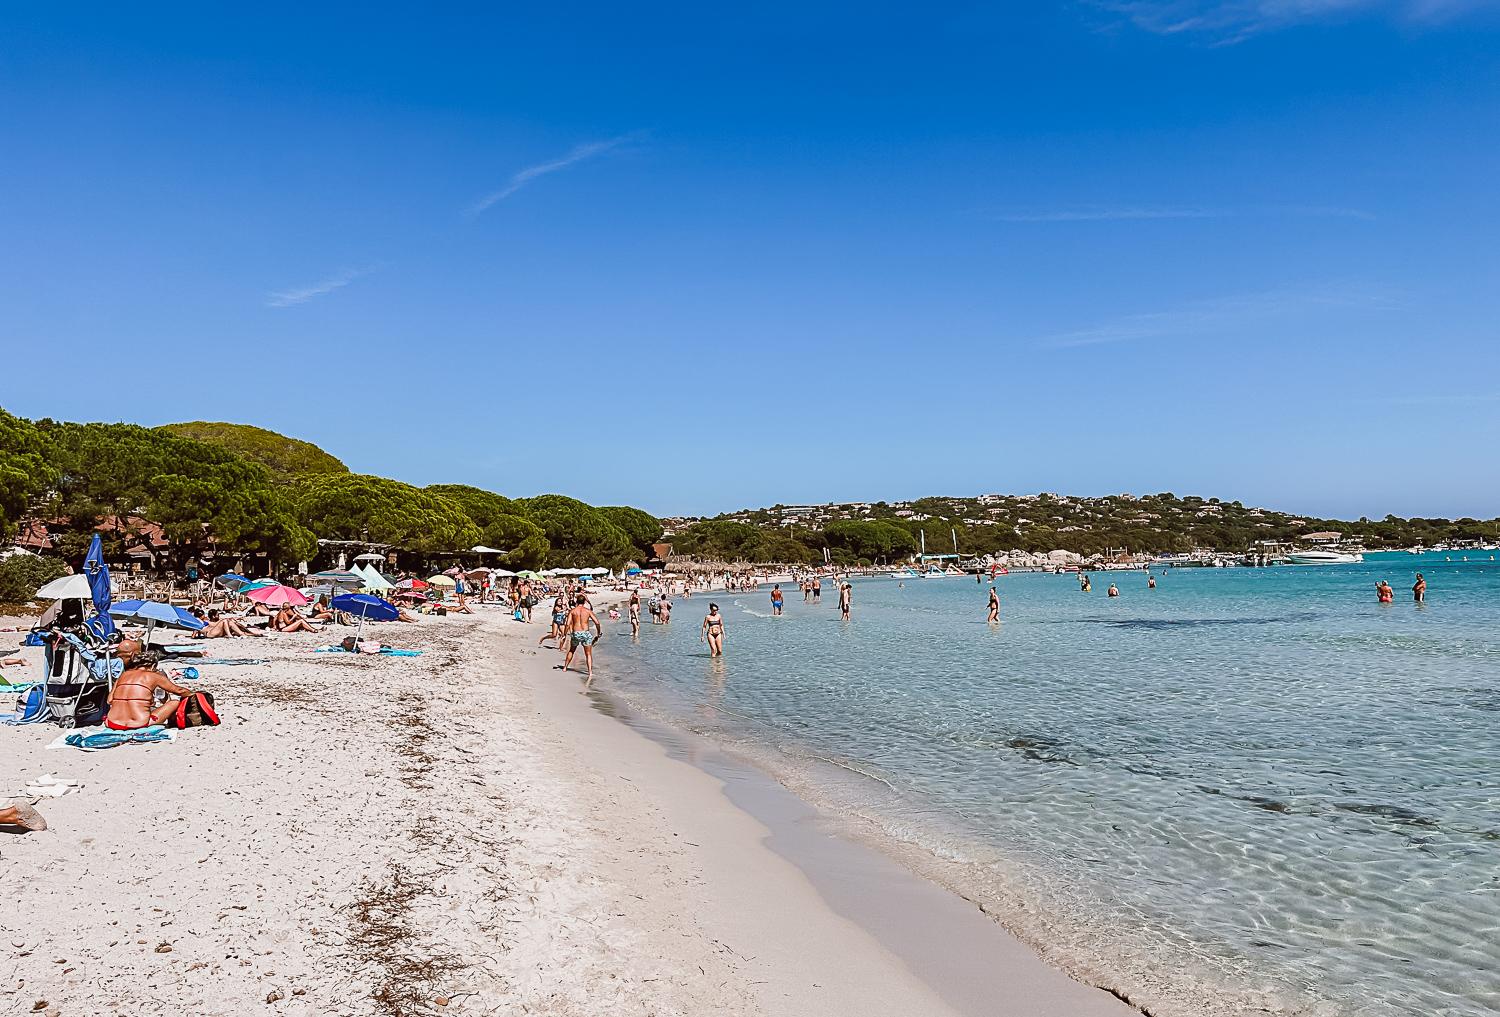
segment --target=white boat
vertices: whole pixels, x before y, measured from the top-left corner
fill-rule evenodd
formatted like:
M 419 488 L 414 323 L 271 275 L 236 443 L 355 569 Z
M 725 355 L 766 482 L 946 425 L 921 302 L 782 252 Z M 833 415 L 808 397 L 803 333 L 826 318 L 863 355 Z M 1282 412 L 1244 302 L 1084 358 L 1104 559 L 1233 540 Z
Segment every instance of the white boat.
M 1359 563 L 1363 561 L 1363 555 L 1359 553 L 1321 549 L 1310 549 L 1306 550 L 1289 552 L 1286 557 L 1289 562 L 1294 565 L 1326 565 Z

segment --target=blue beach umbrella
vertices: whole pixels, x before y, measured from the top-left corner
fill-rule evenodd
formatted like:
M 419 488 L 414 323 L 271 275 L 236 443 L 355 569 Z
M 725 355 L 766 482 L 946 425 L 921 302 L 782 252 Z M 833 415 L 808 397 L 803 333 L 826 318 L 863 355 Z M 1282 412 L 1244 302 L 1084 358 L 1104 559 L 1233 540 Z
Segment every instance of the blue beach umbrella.
M 234 573 L 226 573 L 217 577 L 214 582 L 232 593 L 238 593 L 244 586 L 249 585 L 251 581 L 245 577 Z
M 111 584 L 109 571 L 102 558 L 102 543 L 100 534 L 95 533 L 91 541 L 83 569 L 92 592 L 92 602 L 97 614 L 86 624 L 100 638 L 106 638 L 114 632 L 114 624 L 109 615 L 111 600 Z
M 333 598 L 330 605 L 335 610 L 358 616 L 360 620 L 357 626 L 356 639 L 362 630 L 363 621 L 367 618 L 377 621 L 395 621 L 399 616 L 399 612 L 392 604 L 379 598 L 362 594 L 345 594 Z
M 116 618 L 127 618 L 145 622 L 147 628 L 143 642 L 149 643 L 151 632 L 157 624 L 194 631 L 201 630 L 205 623 L 186 610 L 163 603 L 136 599 L 121 602 L 112 606 L 109 612 Z

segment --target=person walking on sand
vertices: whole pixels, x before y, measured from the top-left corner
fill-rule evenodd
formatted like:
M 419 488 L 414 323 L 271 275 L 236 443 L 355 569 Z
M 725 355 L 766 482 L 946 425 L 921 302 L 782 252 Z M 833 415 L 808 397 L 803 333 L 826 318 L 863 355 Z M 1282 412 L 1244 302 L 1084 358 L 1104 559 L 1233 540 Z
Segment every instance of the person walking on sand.
M 710 603 L 708 613 L 701 625 L 700 642 L 706 641 L 709 648 L 711 657 L 719 657 L 723 655 L 724 621 L 716 603 Z
M 783 611 L 784 598 L 779 584 L 774 586 L 770 596 L 773 613 L 773 617 L 782 615 Z
M 850 617 L 850 611 L 852 604 L 852 585 L 846 581 L 840 584 L 839 601 L 839 607 L 841 614 L 842 620 L 848 621 Z
M 1425 594 L 1427 585 L 1422 573 L 1416 573 L 1416 581 L 1413 586 L 1413 592 L 1414 602 L 1419 603 L 1425 603 Z
M 992 584 L 989 589 L 988 608 L 988 623 L 998 623 L 1000 614 L 1000 602 L 996 587 Z
M 587 678 L 584 687 L 585 692 L 590 687 L 592 680 L 593 647 L 603 633 L 602 626 L 589 606 L 586 598 L 580 594 L 568 616 L 565 629 L 568 646 L 562 668 L 565 672 L 569 669 L 576 652 L 581 649 L 586 662 Z

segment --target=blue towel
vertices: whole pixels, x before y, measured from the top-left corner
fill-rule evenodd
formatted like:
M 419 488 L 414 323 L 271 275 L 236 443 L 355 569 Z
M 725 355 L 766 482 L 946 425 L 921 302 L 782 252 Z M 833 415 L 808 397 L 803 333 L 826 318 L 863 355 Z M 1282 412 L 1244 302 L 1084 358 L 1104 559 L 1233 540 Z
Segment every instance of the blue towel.
M 152 743 L 172 740 L 162 724 L 129 731 L 106 731 L 88 735 L 78 733 L 67 736 L 65 740 L 66 744 L 87 750 L 95 750 L 115 747 L 129 742 Z

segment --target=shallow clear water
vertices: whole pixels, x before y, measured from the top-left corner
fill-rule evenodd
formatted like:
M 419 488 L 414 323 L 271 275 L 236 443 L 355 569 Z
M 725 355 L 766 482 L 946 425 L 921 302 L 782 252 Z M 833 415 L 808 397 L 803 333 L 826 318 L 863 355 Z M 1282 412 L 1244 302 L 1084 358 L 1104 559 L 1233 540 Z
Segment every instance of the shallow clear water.
M 1161 574 L 1153 591 L 1140 573 L 1097 573 L 1091 595 L 1071 576 L 1001 575 L 1002 624 L 985 624 L 987 586 L 969 580 L 855 581 L 854 619 L 844 625 L 830 596 L 815 608 L 789 589 L 785 617 L 772 619 L 766 592 L 677 600 L 671 627 L 644 625 L 640 644 L 612 637 L 602 652 L 617 690 L 701 730 L 773 749 L 783 761 L 831 761 L 868 775 L 842 781 L 832 798 L 949 866 L 962 888 L 1017 920 L 1064 965 L 1148 999 L 1162 1011 L 1462 1014 L 1500 1013 L 1500 565 L 1474 552 L 1469 563 L 1396 554 L 1349 566 L 1264 569 L 1184 569 Z M 697 635 L 710 598 L 726 612 L 727 658 L 711 662 Z M 1431 583 L 1426 606 L 1413 605 L 1408 588 L 1418 567 Z M 1372 584 L 1385 577 L 1399 590 L 1395 605 L 1377 605 Z M 1124 595 L 1105 598 L 1112 579 Z

